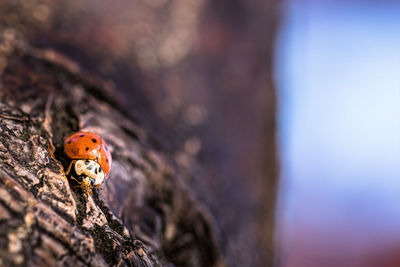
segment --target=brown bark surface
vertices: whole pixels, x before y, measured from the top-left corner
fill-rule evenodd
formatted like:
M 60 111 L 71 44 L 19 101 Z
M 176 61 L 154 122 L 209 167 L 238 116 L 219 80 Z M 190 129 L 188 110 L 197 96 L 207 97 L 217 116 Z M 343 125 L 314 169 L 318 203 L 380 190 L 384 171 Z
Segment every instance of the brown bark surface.
M 152 148 L 148 134 L 120 109 L 102 83 L 91 81 L 69 67 L 68 61 L 49 51 L 33 50 L 20 40 L 12 38 L 6 42 L 10 49 L 0 55 L 8 62 L 1 74 L 0 117 L 0 264 L 4 266 L 16 265 L 35 266 L 83 266 L 87 265 L 96 266 L 118 265 L 123 266 L 155 266 L 171 264 L 191 266 L 215 266 L 221 263 L 212 220 L 172 168 L 163 154 Z M 73 191 L 64 172 L 67 162 L 62 147 L 64 138 L 69 134 L 82 129 L 91 130 L 100 134 L 106 141 L 112 151 L 113 159 L 112 179 L 107 181 L 102 192 L 95 191 L 94 195 L 87 197 L 79 191 Z
M 97 261 L 109 265 L 121 263 L 188 266 L 271 266 L 273 257 L 273 228 L 276 179 L 275 136 L 275 97 L 272 81 L 272 61 L 277 1 L 231 0 L 121 0 L 109 1 L 87 0 L 0 0 L 0 87 L 2 107 L 0 125 L 12 127 L 6 133 L 0 167 L 6 179 L 44 205 L 53 215 L 41 217 L 37 210 L 40 205 L 24 206 L 24 212 L 13 213 L 5 202 L 0 202 L 0 213 L 8 214 L 0 223 L 1 243 L 0 261 L 7 265 L 14 260 L 23 258 L 22 264 L 33 264 L 31 258 L 40 257 L 49 261 L 35 264 L 48 265 L 78 262 L 84 265 L 98 265 Z M 67 134 L 82 129 L 93 129 L 103 136 L 113 149 L 114 165 L 104 190 L 86 200 L 79 192 L 71 190 L 62 170 L 67 164 L 60 145 Z M 50 223 L 55 215 L 62 217 L 67 234 L 78 232 L 83 242 L 56 244 L 60 242 L 52 232 L 63 233 L 63 227 Z M 16 239 L 19 227 L 27 228 L 24 219 L 27 209 L 34 222 L 24 238 Z M 9 252 L 11 240 L 22 240 L 15 255 Z M 54 229 L 45 233 L 40 229 L 36 221 L 40 219 Z M 28 166 L 16 170 L 11 159 L 20 161 Z M 37 151 L 50 162 L 41 165 Z M 82 256 L 80 246 L 87 246 L 88 256 Z M 22 182 L 26 175 L 34 182 Z M 14 196 L 9 187 L 4 186 L 10 196 Z M 64 256 L 53 252 L 58 247 Z M 32 256 L 40 245 L 39 253 Z

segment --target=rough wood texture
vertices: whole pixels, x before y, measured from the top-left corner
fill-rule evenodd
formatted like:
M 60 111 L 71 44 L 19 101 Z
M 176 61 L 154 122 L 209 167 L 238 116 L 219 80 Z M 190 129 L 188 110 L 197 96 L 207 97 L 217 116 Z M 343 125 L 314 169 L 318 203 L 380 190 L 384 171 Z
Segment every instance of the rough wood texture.
M 3 62 L 0 76 L 0 266 L 20 265 L 25 266 L 106 266 L 110 265 L 129 266 L 159 266 L 164 265 L 195 266 L 224 266 L 218 247 L 218 238 L 212 218 L 186 185 L 185 180 L 174 171 L 166 155 L 155 150 L 151 136 L 121 109 L 114 101 L 107 84 L 81 73 L 75 64 L 51 51 L 32 49 L 17 37 L 15 32 L 1 33 L 0 58 Z M 70 133 L 82 129 L 94 130 L 104 138 L 112 151 L 113 165 L 110 178 L 105 183 L 103 191 L 87 198 L 81 192 L 72 190 L 64 173 L 67 162 L 62 148 L 63 140 Z
M 47 143 L 51 132 L 55 159 L 65 165 L 65 159 L 59 143 L 70 132 L 83 127 L 92 127 L 101 130 L 108 142 L 114 142 L 114 156 L 117 161 L 106 190 L 93 197 L 98 208 L 98 197 L 130 232 L 130 240 L 141 240 L 149 254 L 154 256 L 163 266 L 171 262 L 177 265 L 209 265 L 213 263 L 231 266 L 273 266 L 274 202 L 276 189 L 277 167 L 275 148 L 275 96 L 273 82 L 273 42 L 279 14 L 279 0 L 254 1 L 244 0 L 121 0 L 108 1 L 87 0 L 1 0 L 0 5 L 0 73 L 8 76 L 7 81 L 1 77 L 0 99 L 8 113 L 2 116 L 0 123 L 22 126 L 31 121 L 29 125 L 45 130 L 41 136 Z M 78 209 L 74 211 L 77 225 L 89 225 L 80 212 L 80 203 L 76 198 L 79 194 L 71 192 Z M 102 251 L 95 247 L 95 253 L 112 253 L 105 241 Z M 8 237 L 0 240 L 0 250 L 8 249 Z M 120 173 L 129 173 L 130 179 L 115 185 L 113 180 L 127 178 Z M 20 34 L 31 46 L 42 50 L 33 50 L 18 40 Z M 39 196 L 51 202 L 47 190 L 42 189 Z M 6 120 L 9 113 L 17 108 L 24 113 L 19 113 Z M 214 223 L 203 207 L 199 203 L 210 209 Z M 107 81 L 96 81 L 92 74 Z M 123 202 L 135 204 L 123 208 Z M 136 147 L 125 145 L 126 139 Z M 32 190 L 35 200 L 39 191 Z M 134 184 L 129 193 L 127 184 Z M 79 232 L 92 235 L 78 227 Z M 34 171 L 28 177 L 38 177 Z M 113 225 L 103 211 L 109 225 Z M 71 98 L 72 93 L 76 93 L 76 99 Z M 0 259 L 9 254 L 1 253 Z M 21 119 L 25 115 L 29 120 Z

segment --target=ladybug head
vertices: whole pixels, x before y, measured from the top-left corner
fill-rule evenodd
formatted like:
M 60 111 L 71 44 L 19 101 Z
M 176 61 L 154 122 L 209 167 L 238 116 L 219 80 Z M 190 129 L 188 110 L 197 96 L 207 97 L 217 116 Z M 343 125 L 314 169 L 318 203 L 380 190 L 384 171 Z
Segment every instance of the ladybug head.
M 77 175 L 84 175 L 90 179 L 90 184 L 93 185 L 99 185 L 103 183 L 105 176 L 105 175 L 101 167 L 96 161 L 92 160 L 76 160 L 74 166 L 75 171 Z

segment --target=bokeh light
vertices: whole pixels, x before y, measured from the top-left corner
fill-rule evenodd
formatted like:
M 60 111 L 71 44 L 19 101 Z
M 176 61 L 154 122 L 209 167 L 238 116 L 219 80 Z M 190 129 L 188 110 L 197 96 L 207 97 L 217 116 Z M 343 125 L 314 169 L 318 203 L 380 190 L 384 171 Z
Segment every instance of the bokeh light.
M 284 18 L 277 43 L 276 66 L 276 78 L 279 103 L 279 133 L 282 165 L 281 170 L 280 197 L 277 208 L 277 229 L 276 238 L 278 246 L 277 266 L 400 266 L 400 104 L 400 3 L 393 1 L 312 1 L 290 0 L 284 5 Z

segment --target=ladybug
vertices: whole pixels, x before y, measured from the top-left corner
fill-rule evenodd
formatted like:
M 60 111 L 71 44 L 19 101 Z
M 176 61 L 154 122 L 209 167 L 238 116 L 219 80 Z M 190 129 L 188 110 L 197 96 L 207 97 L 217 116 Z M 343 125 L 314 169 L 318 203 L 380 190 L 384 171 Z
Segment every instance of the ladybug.
M 104 180 L 108 178 L 112 163 L 112 158 L 108 147 L 103 139 L 98 135 L 94 133 L 81 131 L 73 134 L 67 137 L 64 142 L 64 153 L 72 160 L 67 169 L 66 176 L 70 173 L 73 165 L 75 173 L 79 176 L 82 176 L 82 182 L 71 176 L 79 185 L 83 192 L 88 194 L 92 194 L 92 189 L 97 188 L 101 190 L 101 186 Z

